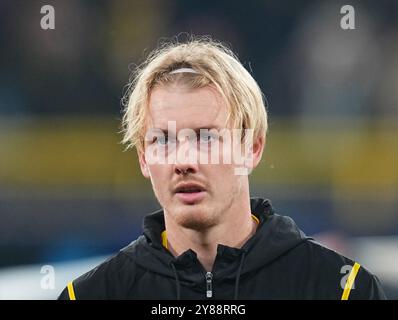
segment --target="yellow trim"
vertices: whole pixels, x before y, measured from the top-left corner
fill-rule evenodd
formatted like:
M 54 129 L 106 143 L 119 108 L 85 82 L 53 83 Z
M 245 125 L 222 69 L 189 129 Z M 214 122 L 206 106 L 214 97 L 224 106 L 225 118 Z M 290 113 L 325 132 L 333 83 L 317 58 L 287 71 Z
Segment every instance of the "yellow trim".
M 168 245 L 167 236 L 166 230 L 164 230 L 161 234 L 163 248 L 164 246 L 167 250 L 168 249 Z
M 165 229 L 161 234 L 161 236 L 162 244 L 164 248 L 168 249 L 167 233 Z M 259 219 L 253 214 L 251 215 L 254 221 L 258 224 L 260 223 Z M 72 289 L 73 291 L 73 286 Z
M 69 282 L 67 286 L 69 296 L 70 300 L 76 300 L 75 294 L 73 286 L 73 283 L 71 282 Z
M 253 214 L 251 214 L 251 215 L 253 219 L 253 221 L 254 219 L 256 223 L 259 224 L 260 222 L 258 218 Z
M 349 275 L 342 295 L 341 300 L 348 300 L 350 293 L 351 289 L 353 285 L 359 269 L 361 264 L 355 263 Z

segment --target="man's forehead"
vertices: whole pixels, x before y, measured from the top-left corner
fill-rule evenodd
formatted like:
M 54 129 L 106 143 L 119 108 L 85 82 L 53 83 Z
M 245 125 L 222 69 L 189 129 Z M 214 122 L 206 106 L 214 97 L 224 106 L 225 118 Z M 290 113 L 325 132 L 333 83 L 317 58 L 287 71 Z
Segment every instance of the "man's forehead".
M 148 113 L 146 121 L 146 128 L 157 128 L 165 131 L 170 130 L 170 125 L 174 125 L 177 130 L 188 128 L 195 130 L 204 129 L 213 129 L 211 128 L 221 129 L 227 127 L 227 120 L 228 116 L 225 106 L 221 106 L 220 108 L 209 108 L 205 107 L 201 108 L 195 108 L 191 106 L 182 106 L 180 110 L 172 106 L 168 111 L 159 112 L 155 112 L 152 110 Z
M 153 90 L 150 97 L 149 104 L 149 109 L 147 123 L 154 127 L 161 128 L 167 128 L 167 121 L 175 121 L 178 127 L 184 127 L 195 128 L 206 127 L 223 126 L 227 117 L 227 110 L 225 102 L 213 88 L 203 88 L 188 90 L 182 90 L 178 88 L 162 87 Z

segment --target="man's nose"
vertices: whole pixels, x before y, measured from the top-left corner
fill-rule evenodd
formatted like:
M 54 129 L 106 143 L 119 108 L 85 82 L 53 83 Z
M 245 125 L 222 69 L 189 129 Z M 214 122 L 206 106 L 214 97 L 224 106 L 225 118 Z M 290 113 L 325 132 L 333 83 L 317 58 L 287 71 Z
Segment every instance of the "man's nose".
M 197 168 L 195 166 L 187 165 L 176 165 L 175 168 L 175 173 L 179 175 L 186 175 L 190 173 L 191 174 L 193 174 L 197 172 Z
M 176 174 L 181 174 L 196 173 L 198 170 L 198 155 L 197 148 L 196 144 L 188 139 L 184 141 L 179 141 L 176 152 L 175 170 L 174 170 Z

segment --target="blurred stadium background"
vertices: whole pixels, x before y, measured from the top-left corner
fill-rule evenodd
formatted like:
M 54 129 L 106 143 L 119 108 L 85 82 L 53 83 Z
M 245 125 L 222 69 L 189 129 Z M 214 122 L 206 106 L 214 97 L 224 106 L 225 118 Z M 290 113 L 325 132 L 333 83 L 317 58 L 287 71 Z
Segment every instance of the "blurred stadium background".
M 148 52 L 162 40 L 184 32 L 211 36 L 229 44 L 259 83 L 269 102 L 270 129 L 264 159 L 251 178 L 252 194 L 271 199 L 278 212 L 293 217 L 307 234 L 357 260 L 380 277 L 389 298 L 398 298 L 398 4 L 395 0 L 375 1 L 368 0 L 332 1 L 232 1 L 188 0 L 104 1 L 43 1 L 1 0 L 0 8 L 0 299 L 55 299 L 66 283 L 130 242 L 140 234 L 142 216 L 158 208 L 149 183 L 140 174 L 135 152 L 124 152 L 120 142 L 120 99 L 129 76 L 129 64 L 140 63 Z M 340 29 L 340 7 L 345 4 L 355 6 L 356 30 Z M 42 30 L 40 9 L 45 3 L 55 7 L 55 30 Z M 40 288 L 43 265 L 54 266 L 56 287 L 48 290 Z

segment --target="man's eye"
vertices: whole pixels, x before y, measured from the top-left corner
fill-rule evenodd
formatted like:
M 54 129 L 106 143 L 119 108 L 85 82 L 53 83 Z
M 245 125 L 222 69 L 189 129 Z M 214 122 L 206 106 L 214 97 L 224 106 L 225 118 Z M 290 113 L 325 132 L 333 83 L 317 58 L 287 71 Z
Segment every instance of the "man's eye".
M 155 138 L 154 143 L 155 143 L 160 146 L 169 146 L 174 145 L 176 141 L 175 136 L 171 136 L 165 135 L 163 136 L 159 136 Z
M 167 145 L 168 141 L 168 136 L 160 136 L 162 137 L 157 137 L 155 142 L 159 145 L 163 146 L 166 145 Z
M 209 142 L 215 141 L 217 140 L 217 136 L 213 134 L 209 133 L 207 134 L 200 134 L 200 142 L 208 143 Z

